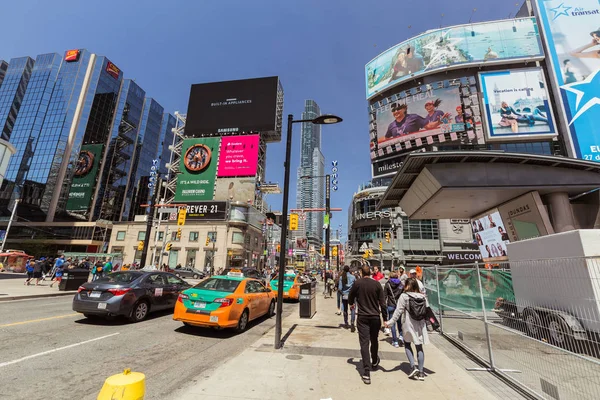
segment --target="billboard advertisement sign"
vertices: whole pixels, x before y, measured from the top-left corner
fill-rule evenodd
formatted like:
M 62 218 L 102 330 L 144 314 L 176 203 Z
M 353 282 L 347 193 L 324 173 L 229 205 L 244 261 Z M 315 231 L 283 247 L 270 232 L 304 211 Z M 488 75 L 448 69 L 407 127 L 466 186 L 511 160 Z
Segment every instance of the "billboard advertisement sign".
M 600 161 L 600 131 L 597 127 L 600 115 L 600 2 L 596 0 L 539 0 L 535 2 L 546 42 L 552 71 L 552 78 L 556 82 L 557 93 L 571 138 L 571 153 L 578 158 L 587 160 Z
M 384 100 L 380 106 L 374 108 L 374 127 L 371 131 L 371 137 L 370 152 L 372 160 L 378 160 L 413 151 L 424 146 L 460 140 L 458 132 L 469 132 L 469 138 L 475 138 L 474 128 L 481 127 L 479 105 L 472 106 L 470 102 L 471 83 L 474 83 L 474 77 L 465 77 L 451 85 L 449 81 L 438 82 L 434 85 L 425 85 L 393 95 Z M 389 165 L 382 175 L 392 172 Z M 463 98 L 463 89 L 466 89 L 467 97 Z
M 394 86 L 423 74 L 442 68 L 463 68 L 468 65 L 488 64 L 514 62 L 536 58 L 541 59 L 543 55 L 537 24 L 534 18 L 519 19 L 487 22 L 457 26 L 429 31 L 392 47 L 369 62 L 365 67 L 367 89 L 366 94 L 368 99 Z
M 108 62 L 106 68 L 106 72 L 113 77 L 113 78 L 118 79 L 120 73 L 120 69 L 113 63 L 109 61 Z
M 220 147 L 220 154 L 217 175 L 219 177 L 246 176 L 252 176 L 256 175 L 258 162 L 258 158 L 260 135 L 250 135 L 246 136 L 222 137 Z
M 208 201 L 206 202 L 200 202 L 188 203 L 186 207 L 186 219 L 195 221 L 200 220 L 225 220 L 227 215 L 227 202 L 223 201 Z
M 506 251 L 507 249 L 506 245 L 510 243 L 509 236 L 505 228 L 498 209 L 493 209 L 487 213 L 472 220 L 471 223 L 477 244 L 484 262 L 489 262 L 504 261 L 508 259 Z
M 189 99 L 185 131 L 186 136 L 198 136 L 204 134 L 223 135 L 254 131 L 274 131 L 276 127 L 276 110 L 279 77 L 260 78 L 200 84 L 192 85 Z
M 227 200 L 235 202 L 240 202 L 248 204 L 254 204 L 255 198 L 256 184 L 255 177 L 249 178 L 218 178 L 216 182 L 214 197 L 215 200 Z
M 483 72 L 479 76 L 484 103 L 485 118 L 488 135 L 488 140 L 501 140 L 506 139 L 513 140 L 520 137 L 527 138 L 548 136 L 552 137 L 557 135 L 555 124 L 552 117 L 553 113 L 550 106 L 543 72 L 541 68 L 531 68 L 505 71 Z
M 75 167 L 74 174 L 66 206 L 66 211 L 76 212 L 87 211 L 89 207 L 94 192 L 99 163 L 102 157 L 103 144 L 89 144 L 87 145 L 82 145 L 80 153 Z
M 191 202 L 205 200 L 213 200 L 215 185 L 217 162 L 219 150 L 219 138 L 199 138 L 195 139 L 184 139 L 182 147 L 182 156 L 180 162 L 180 170 L 182 173 L 178 175 L 178 179 L 175 197 L 175 202 Z

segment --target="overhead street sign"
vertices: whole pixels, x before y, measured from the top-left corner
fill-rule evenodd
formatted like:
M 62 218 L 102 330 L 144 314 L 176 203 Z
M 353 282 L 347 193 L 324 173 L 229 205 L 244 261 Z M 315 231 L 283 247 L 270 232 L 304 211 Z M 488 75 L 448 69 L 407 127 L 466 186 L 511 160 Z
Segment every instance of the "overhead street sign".
M 161 214 L 167 214 L 176 213 L 178 212 L 178 208 L 176 207 L 161 207 L 159 208 L 158 209 L 158 213 Z

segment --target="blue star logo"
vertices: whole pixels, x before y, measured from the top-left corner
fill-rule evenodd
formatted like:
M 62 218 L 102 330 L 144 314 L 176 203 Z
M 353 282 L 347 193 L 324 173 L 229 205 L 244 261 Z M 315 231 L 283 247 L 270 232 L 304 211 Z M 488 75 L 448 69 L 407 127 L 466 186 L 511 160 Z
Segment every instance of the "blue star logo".
M 568 125 L 572 125 L 578 118 L 595 105 L 600 105 L 600 80 L 600 69 L 598 69 L 584 80 L 580 82 L 577 82 L 561 86 L 561 88 L 576 95 L 576 101 L 575 108 L 577 111 Z M 579 106 L 583 103 L 583 106 Z
M 554 12 L 554 16 L 553 21 L 557 19 L 560 15 L 569 16 L 568 11 L 573 8 L 571 7 L 564 6 L 564 3 L 561 3 L 560 5 L 552 9 L 550 9 L 550 11 Z

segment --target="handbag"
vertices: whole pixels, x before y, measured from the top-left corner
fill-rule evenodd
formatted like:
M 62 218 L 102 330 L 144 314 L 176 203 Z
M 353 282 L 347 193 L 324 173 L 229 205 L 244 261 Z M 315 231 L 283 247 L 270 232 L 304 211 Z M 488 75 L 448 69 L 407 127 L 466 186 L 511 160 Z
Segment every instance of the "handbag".
M 439 321 L 437 319 L 434 313 L 430 307 L 427 307 L 426 312 L 426 318 L 427 324 L 431 326 L 433 330 L 438 331 L 440 327 Z

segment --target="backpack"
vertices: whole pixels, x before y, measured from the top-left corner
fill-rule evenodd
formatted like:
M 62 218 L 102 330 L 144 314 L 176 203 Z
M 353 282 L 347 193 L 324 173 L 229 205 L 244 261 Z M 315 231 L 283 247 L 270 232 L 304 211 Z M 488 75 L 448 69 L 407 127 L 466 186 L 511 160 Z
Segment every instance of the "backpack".
M 416 297 L 408 295 L 409 299 L 408 312 L 412 319 L 418 321 L 422 320 L 426 317 L 427 313 L 427 305 L 425 297 Z
M 101 265 L 97 265 L 96 268 L 96 272 L 98 273 L 102 273 L 103 271 L 103 266 Z

